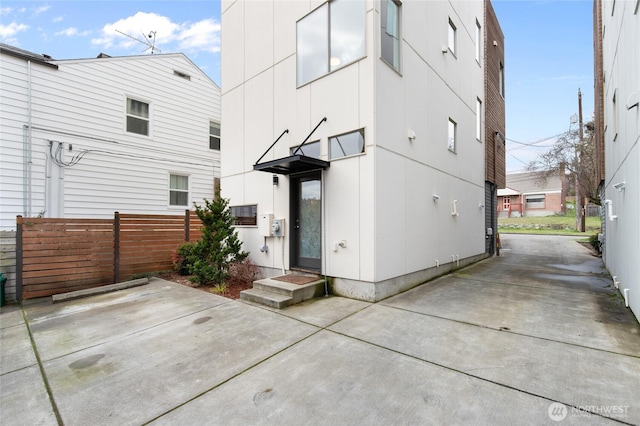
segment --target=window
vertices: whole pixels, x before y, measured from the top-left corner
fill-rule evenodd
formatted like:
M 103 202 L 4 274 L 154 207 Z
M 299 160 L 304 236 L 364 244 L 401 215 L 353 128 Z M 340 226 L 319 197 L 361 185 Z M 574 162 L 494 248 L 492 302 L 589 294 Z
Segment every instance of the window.
M 400 4 L 392 0 L 381 0 L 380 5 L 381 35 L 381 58 L 398 72 L 400 71 L 400 10 L 401 12 Z
M 244 205 L 242 206 L 231 206 L 231 214 L 235 219 L 235 225 L 257 226 L 257 205 Z
M 503 210 L 509 210 L 510 208 L 510 196 L 504 196 L 503 199 Z
M 127 121 L 126 128 L 127 132 L 149 136 L 149 104 L 129 98 L 127 98 Z
M 478 98 L 477 97 L 476 106 L 476 138 L 478 141 L 482 141 L 482 101 Z
M 298 150 L 296 155 L 301 154 L 308 157 L 316 158 L 320 158 L 320 141 L 307 142 L 309 143 L 304 144 L 300 150 Z M 292 156 L 298 147 L 298 146 L 293 147 L 289 149 Z
M 210 121 L 209 142 L 209 148 L 215 150 L 220 150 L 220 124 L 212 121 Z
M 614 142 L 617 138 L 618 130 L 618 125 L 617 94 L 617 90 L 615 90 L 612 99 L 612 109 L 611 113 L 612 123 L 611 123 L 613 131 L 613 138 Z
M 448 122 L 448 148 L 451 152 L 456 153 L 456 131 L 457 123 L 451 119 L 449 119 Z
M 500 61 L 499 68 L 499 92 L 500 94 L 504 99 L 505 95 L 505 85 L 504 70 L 504 66 Z
M 525 206 L 526 209 L 544 208 L 545 206 L 545 195 L 543 194 L 534 194 L 530 195 L 526 195 L 525 198 L 526 205 Z
M 329 138 L 329 158 L 334 159 L 357 154 L 364 153 L 364 129 L 360 129 L 360 130 L 342 135 L 334 136 Z
M 475 57 L 476 61 L 480 64 L 481 60 L 483 45 L 482 41 L 483 41 L 481 25 L 478 21 L 476 21 L 475 42 L 476 46 Z
M 297 82 L 298 86 L 318 78 L 351 63 L 360 58 L 365 56 L 365 9 L 363 0 L 334 0 L 323 5 L 297 22 Z
M 455 55 L 456 53 L 456 31 L 457 33 L 456 27 L 453 22 L 449 19 L 448 32 L 448 47 L 451 52 Z
M 189 177 L 185 175 L 170 174 L 169 193 L 169 206 L 176 206 L 187 207 L 189 204 Z

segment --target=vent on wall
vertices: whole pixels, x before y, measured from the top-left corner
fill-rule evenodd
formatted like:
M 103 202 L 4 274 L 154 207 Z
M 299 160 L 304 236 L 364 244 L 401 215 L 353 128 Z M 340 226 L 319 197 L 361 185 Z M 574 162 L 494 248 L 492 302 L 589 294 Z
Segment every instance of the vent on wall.
M 175 75 L 179 77 L 183 78 L 187 80 L 189 80 L 191 79 L 190 75 L 183 73 L 179 71 L 174 70 L 174 75 Z

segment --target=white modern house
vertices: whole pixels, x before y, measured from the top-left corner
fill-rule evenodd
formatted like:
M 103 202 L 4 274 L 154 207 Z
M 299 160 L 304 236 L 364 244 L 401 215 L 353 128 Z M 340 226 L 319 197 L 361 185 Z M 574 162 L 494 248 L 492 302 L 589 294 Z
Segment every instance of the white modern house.
M 603 219 L 603 259 L 608 270 L 613 277 L 615 285 L 636 317 L 640 318 L 640 233 L 640 57 L 638 46 L 640 36 L 640 4 L 639 0 L 627 1 L 611 1 L 595 0 L 594 5 L 595 87 L 596 133 L 599 161 L 601 199 L 604 212 Z
M 0 171 L 0 231 L 15 230 L 16 216 L 31 217 L 103 218 L 113 216 L 114 212 L 149 214 L 181 214 L 195 203 L 214 196 L 214 178 L 219 177 L 220 119 L 220 88 L 183 54 L 160 54 L 139 56 L 113 57 L 102 54 L 98 58 L 57 60 L 2 44 L 0 48 L 0 156 L 2 164 Z
M 269 276 L 300 270 L 327 276 L 332 293 L 374 302 L 485 256 L 484 71 L 484 2 L 458 2 L 370 0 L 299 1 L 222 1 L 222 118 L 224 122 L 222 154 L 222 195 L 230 200 L 244 247 Z

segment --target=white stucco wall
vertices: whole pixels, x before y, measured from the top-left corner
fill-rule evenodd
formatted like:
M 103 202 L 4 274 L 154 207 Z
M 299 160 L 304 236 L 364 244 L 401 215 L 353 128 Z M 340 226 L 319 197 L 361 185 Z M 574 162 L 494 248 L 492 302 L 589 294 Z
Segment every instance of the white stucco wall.
M 637 260 L 640 256 L 640 105 L 630 106 L 640 97 L 640 52 L 637 43 L 640 38 L 640 12 L 635 1 L 615 1 L 604 1 L 602 15 L 604 28 L 603 49 L 605 133 L 605 198 L 613 202 L 613 213 L 618 218 L 612 221 L 607 217 L 605 225 L 606 240 L 604 257 L 607 269 L 620 283 L 620 293 L 627 287 L 630 306 L 636 316 L 640 319 L 640 264 Z M 621 191 L 616 190 L 613 185 L 621 182 L 627 183 L 625 189 Z M 616 101 L 614 106 L 613 99 L 615 95 Z

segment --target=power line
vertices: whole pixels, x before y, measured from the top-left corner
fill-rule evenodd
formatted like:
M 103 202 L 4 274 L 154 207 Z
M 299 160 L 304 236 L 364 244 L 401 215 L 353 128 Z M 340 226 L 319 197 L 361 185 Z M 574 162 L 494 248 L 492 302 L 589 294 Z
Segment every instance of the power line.
M 507 141 L 515 143 L 520 145 L 522 146 L 511 149 L 513 152 L 513 150 L 522 148 L 526 147 L 545 148 L 549 148 L 553 146 L 553 144 L 551 145 L 537 145 L 548 140 L 560 137 L 560 136 L 564 135 L 564 133 L 560 133 L 562 134 L 559 134 L 537 140 L 533 142 L 527 143 L 514 140 L 509 138 L 505 138 Z

